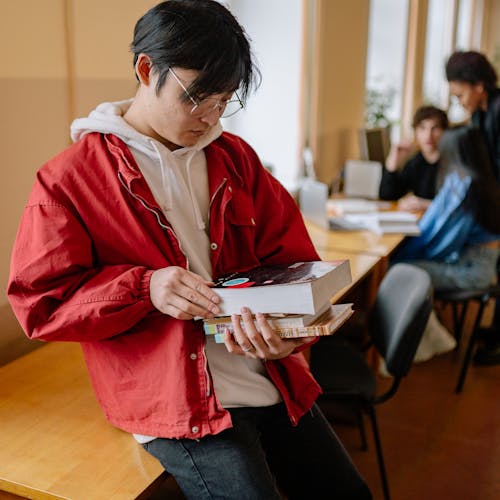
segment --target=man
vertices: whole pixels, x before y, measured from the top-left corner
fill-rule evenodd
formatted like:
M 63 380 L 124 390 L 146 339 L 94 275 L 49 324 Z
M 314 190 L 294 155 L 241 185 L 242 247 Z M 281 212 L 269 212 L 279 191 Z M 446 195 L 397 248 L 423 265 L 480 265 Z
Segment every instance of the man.
M 387 158 L 380 185 L 379 193 L 380 199 L 391 200 L 399 200 L 398 208 L 402 210 L 415 211 L 425 211 L 436 194 L 436 182 L 439 164 L 439 153 L 438 146 L 440 138 L 448 126 L 448 120 L 445 112 L 433 106 L 422 106 L 415 112 L 412 125 L 415 133 L 415 141 L 419 151 L 409 158 L 414 145 L 408 141 L 393 145 Z
M 497 86 L 497 74 L 494 67 L 483 54 L 475 51 L 457 51 L 450 56 L 446 64 L 446 76 L 449 83 L 450 94 L 456 97 L 464 109 L 471 114 L 471 126 L 479 129 L 483 134 L 487 145 L 496 179 L 500 182 L 500 90 Z M 481 365 L 491 365 L 500 364 L 500 300 L 496 300 L 495 315 L 492 327 L 482 331 L 484 345 L 477 350 L 474 357 L 475 363 Z
M 258 313 L 259 334 L 246 307 L 242 310 L 245 332 L 237 315 L 233 319 L 236 334 L 221 345 L 205 337 L 198 317 L 209 318 L 218 313 L 218 297 L 209 286 L 213 279 L 227 273 L 263 265 L 318 259 L 293 199 L 261 165 L 254 151 L 238 137 L 221 131 L 219 117 L 241 109 L 256 74 L 245 32 L 225 7 L 212 0 L 169 0 L 151 9 L 136 24 L 132 46 L 138 89 L 132 101 L 104 104 L 71 126 L 75 144 L 41 168 L 21 224 L 13 253 L 9 292 L 10 301 L 27 334 L 32 338 L 81 342 L 96 395 L 110 423 L 132 434 L 174 476 L 187 498 L 281 498 L 280 489 L 290 498 L 370 498 L 369 491 L 314 402 L 320 390 L 298 350 L 307 344 L 306 340 L 281 340 Z

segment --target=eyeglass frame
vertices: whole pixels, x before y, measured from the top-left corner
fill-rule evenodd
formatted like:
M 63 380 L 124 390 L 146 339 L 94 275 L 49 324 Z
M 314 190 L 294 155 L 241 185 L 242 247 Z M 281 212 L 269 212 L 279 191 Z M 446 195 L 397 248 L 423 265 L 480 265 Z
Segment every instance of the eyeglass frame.
M 235 90 L 234 93 L 237 99 L 229 100 L 224 103 L 219 99 L 208 97 L 199 101 L 192 96 L 187 89 L 180 79 L 176 74 L 172 67 L 167 68 L 171 73 L 174 78 L 194 106 L 190 111 L 191 115 L 195 116 L 196 109 L 200 107 L 203 102 L 208 99 L 211 99 L 215 101 L 214 106 L 208 111 L 199 115 L 200 117 L 205 116 L 213 111 L 218 109 L 218 113 L 220 117 L 224 117 L 223 115 L 226 108 L 229 103 L 238 103 L 240 107 L 230 114 L 225 116 L 226 117 L 232 116 L 244 108 L 244 104 Z

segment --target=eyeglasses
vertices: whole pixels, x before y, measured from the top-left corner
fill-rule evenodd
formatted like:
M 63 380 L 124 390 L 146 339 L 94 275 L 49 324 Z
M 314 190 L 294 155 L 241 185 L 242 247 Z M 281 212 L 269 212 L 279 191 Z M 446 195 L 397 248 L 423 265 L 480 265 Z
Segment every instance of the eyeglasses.
M 239 111 L 244 107 L 243 103 L 236 92 L 233 92 L 237 99 L 229 100 L 221 100 L 216 98 L 208 97 L 201 100 L 197 100 L 192 96 L 171 67 L 170 66 L 169 70 L 174 78 L 183 90 L 193 105 L 189 113 L 193 116 L 198 117 L 206 116 L 215 110 L 221 117 L 225 118 L 233 115 Z

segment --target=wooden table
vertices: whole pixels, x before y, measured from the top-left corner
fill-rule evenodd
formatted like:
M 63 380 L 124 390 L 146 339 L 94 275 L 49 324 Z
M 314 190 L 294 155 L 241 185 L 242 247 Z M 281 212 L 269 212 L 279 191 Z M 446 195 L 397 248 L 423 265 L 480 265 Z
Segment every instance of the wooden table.
M 317 225 L 312 222 L 306 221 L 306 226 L 311 238 L 316 246 L 317 250 L 334 250 L 359 253 L 387 258 L 399 245 L 404 240 L 405 236 L 401 234 L 386 234 L 380 235 L 367 230 L 353 231 L 331 231 Z
M 40 348 L 0 368 L 0 490 L 39 500 L 53 499 L 92 500 L 126 500 L 146 497 L 166 476 L 162 466 L 137 443 L 131 435 L 112 427 L 105 419 L 93 393 L 79 344 L 54 342 Z
M 384 271 L 381 258 L 373 255 L 366 255 L 354 252 L 350 252 L 339 250 L 328 250 L 316 249 L 323 260 L 329 260 L 348 259 L 350 263 L 352 282 L 334 295 L 331 300 L 332 303 L 340 303 L 345 300 L 347 295 L 364 282 L 366 282 L 365 289 L 367 306 L 369 306 L 373 301 Z

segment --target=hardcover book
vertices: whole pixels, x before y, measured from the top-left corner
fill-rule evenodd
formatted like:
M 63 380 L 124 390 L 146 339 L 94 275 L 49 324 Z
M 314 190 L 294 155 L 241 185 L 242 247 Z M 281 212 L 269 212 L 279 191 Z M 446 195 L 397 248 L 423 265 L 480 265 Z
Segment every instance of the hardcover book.
M 246 272 L 234 273 L 216 280 L 214 290 L 222 299 L 220 305 L 221 311 L 218 316 L 228 316 L 232 314 L 241 314 L 241 307 L 248 307 L 254 313 L 318 314 L 333 295 L 351 282 L 349 260 L 338 260 L 336 261 L 322 261 L 300 262 L 289 265 L 265 266 L 252 269 Z
M 283 338 L 295 338 L 302 337 L 331 335 L 347 321 L 353 313 L 352 304 L 340 304 L 332 305 L 313 322 L 307 326 L 285 327 L 276 326 L 273 322 L 273 318 L 267 318 L 277 333 Z M 218 323 L 213 323 L 213 320 L 204 320 L 204 330 L 207 335 L 214 335 L 216 343 L 223 343 L 225 331 L 234 334 L 234 329 L 230 318 L 223 317 Z

